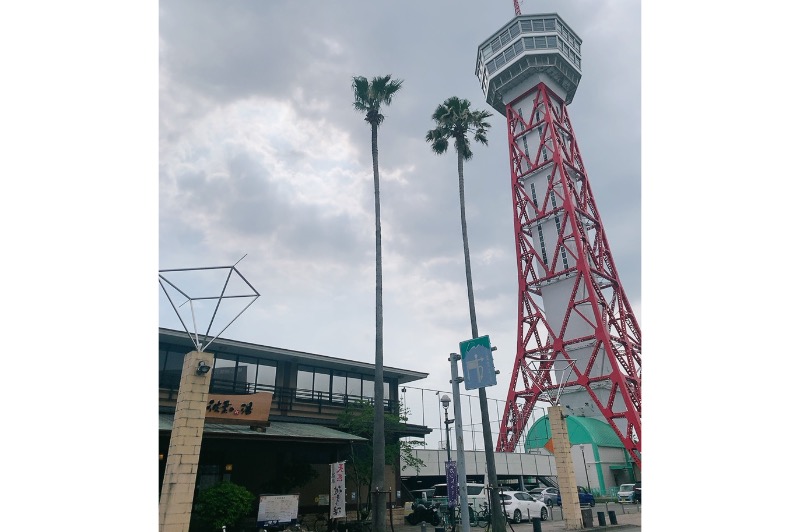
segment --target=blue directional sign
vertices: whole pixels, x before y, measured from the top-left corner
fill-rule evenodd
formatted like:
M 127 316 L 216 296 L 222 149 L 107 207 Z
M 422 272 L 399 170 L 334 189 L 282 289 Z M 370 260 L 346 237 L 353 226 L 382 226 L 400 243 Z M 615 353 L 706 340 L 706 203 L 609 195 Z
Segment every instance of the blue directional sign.
M 462 370 L 464 377 L 465 389 L 470 390 L 492 386 L 497 384 L 495 370 L 489 337 L 490 336 L 486 335 L 475 339 L 464 341 L 459 344 L 462 363 Z

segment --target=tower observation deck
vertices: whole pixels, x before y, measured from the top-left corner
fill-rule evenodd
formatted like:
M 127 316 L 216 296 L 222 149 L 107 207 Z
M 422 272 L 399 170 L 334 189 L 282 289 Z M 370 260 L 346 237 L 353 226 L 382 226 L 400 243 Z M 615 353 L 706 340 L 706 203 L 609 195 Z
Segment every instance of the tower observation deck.
M 476 73 L 489 105 L 506 117 L 511 173 L 512 200 L 518 273 L 518 326 L 517 351 L 496 450 L 513 452 L 537 401 L 559 402 L 569 414 L 604 419 L 612 427 L 636 463 L 641 466 L 641 333 L 621 284 L 567 111 L 581 78 L 581 39 L 556 13 L 518 15 L 478 46 Z

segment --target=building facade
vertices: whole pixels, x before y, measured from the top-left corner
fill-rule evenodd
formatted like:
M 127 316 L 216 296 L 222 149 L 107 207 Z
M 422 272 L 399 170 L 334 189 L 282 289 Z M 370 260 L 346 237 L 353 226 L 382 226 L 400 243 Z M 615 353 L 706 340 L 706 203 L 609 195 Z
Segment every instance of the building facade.
M 632 482 L 639 479 L 638 470 L 619 438 L 610 426 L 599 419 L 575 415 L 567 415 L 566 421 L 575 475 L 578 485 L 585 487 L 597 495 L 606 496 L 614 496 L 619 485 Z M 528 432 L 525 444 L 525 451 L 552 456 L 552 436 L 548 417 L 544 416 L 536 421 Z
M 345 460 L 356 446 L 366 439 L 340 429 L 338 418 L 348 406 L 365 401 L 372 402 L 374 397 L 374 364 L 218 338 L 208 348 L 208 358 L 212 356 L 209 395 L 244 396 L 258 392 L 272 393 L 268 425 L 258 427 L 205 421 L 196 480 L 196 491 L 226 481 L 242 485 L 254 494 L 299 493 L 299 513 L 320 513 L 330 490 L 329 464 Z M 163 481 L 184 357 L 196 349 L 185 331 L 159 328 L 159 490 Z M 428 377 L 426 373 L 384 366 L 384 411 L 396 414 L 400 412 L 399 386 Z M 366 493 L 358 493 L 349 473 L 346 488 L 347 510 L 354 510 L 366 500 Z M 387 485 L 400 487 L 400 460 L 386 469 Z M 406 424 L 400 437 L 424 437 L 430 430 L 423 426 Z M 288 486 L 299 476 L 307 480 L 300 486 Z M 314 472 L 308 481 L 309 469 Z

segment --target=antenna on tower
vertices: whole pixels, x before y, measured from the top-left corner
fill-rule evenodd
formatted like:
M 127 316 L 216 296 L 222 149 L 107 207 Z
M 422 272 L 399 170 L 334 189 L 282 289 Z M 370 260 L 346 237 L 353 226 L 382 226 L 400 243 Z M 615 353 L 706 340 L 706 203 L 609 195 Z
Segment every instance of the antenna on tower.
M 515 12 L 515 16 L 520 16 L 521 14 L 520 6 L 519 4 L 519 0 L 513 0 Z

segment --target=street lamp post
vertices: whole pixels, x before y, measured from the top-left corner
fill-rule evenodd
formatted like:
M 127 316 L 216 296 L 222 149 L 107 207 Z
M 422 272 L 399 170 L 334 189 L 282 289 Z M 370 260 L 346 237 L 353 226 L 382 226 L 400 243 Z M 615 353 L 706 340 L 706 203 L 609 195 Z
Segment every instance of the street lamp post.
M 448 419 L 448 410 L 451 399 L 447 394 L 443 394 L 440 399 L 440 401 L 444 409 L 445 419 L 446 443 L 447 463 L 451 462 L 451 457 L 449 433 L 449 425 L 455 421 L 455 419 L 451 420 Z M 448 491 L 448 514 L 452 532 L 455 532 L 455 517 L 454 512 L 455 508 L 450 503 L 450 494 Z
M 444 409 L 445 419 L 446 438 L 446 442 L 447 462 L 451 461 L 450 447 L 449 432 L 449 424 L 453 422 L 448 419 L 448 410 L 451 399 L 447 394 L 443 394 L 440 401 Z

